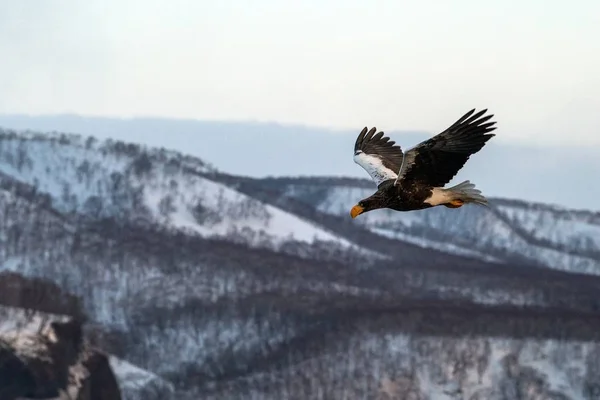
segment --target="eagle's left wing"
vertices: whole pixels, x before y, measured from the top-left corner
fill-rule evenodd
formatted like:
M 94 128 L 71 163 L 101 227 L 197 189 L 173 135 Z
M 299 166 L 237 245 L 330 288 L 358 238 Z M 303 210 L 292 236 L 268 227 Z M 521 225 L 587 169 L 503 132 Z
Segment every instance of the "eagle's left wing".
M 448 128 L 439 134 L 419 144 L 406 152 L 396 180 L 394 185 L 401 185 L 405 182 L 417 182 L 436 187 L 442 187 L 451 180 L 464 165 L 469 158 L 483 148 L 487 141 L 496 135 L 489 133 L 496 129 L 495 122 L 488 122 L 494 115 L 484 116 L 487 110 L 485 109 L 476 113 L 474 109 L 464 115 Z
M 354 161 L 364 169 L 366 170 L 378 187 L 383 182 L 391 179 L 396 180 L 403 160 L 403 153 L 400 147 L 388 138 L 384 136 L 384 132 L 380 132 L 374 127 L 369 130 L 365 127 L 356 139 L 354 150 Z

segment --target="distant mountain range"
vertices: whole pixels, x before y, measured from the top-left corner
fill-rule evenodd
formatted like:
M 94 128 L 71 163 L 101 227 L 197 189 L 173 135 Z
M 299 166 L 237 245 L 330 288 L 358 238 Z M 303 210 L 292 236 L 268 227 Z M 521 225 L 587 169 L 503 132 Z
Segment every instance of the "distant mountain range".
M 229 173 L 259 178 L 264 177 L 304 176 L 367 177 L 364 171 L 351 160 L 354 141 L 362 126 L 350 131 L 332 131 L 324 128 L 280 125 L 275 123 L 206 121 L 148 118 L 127 119 L 62 115 L 48 116 L 0 115 L 0 127 L 24 130 L 52 131 L 90 135 L 103 139 L 108 138 L 146 144 L 152 147 L 163 147 L 195 155 Z M 453 182 L 457 183 L 462 179 L 471 179 L 487 196 L 517 199 L 565 206 L 572 208 L 600 211 L 600 186 L 595 184 L 600 170 L 600 160 L 597 148 L 583 146 L 574 143 L 570 146 L 552 146 L 545 143 L 544 137 L 540 137 L 538 146 L 528 146 L 506 140 L 502 133 L 509 128 L 499 115 L 497 119 L 497 136 L 488 143 L 481 153 L 472 157 Z M 383 130 L 406 149 L 439 132 L 392 131 L 387 127 L 378 125 L 376 121 L 364 120 L 364 126 L 375 126 Z
M 600 213 L 492 197 L 489 209 L 469 205 L 457 210 L 436 209 L 410 213 L 396 213 L 380 210 L 350 220 L 349 207 L 374 188 L 369 180 L 343 177 L 295 177 L 259 178 L 225 173 L 199 158 L 171 150 L 115 140 L 104 141 L 84 136 L 1 130 L 0 135 L 0 271 L 49 282 L 66 294 L 36 301 L 26 296 L 0 300 L 6 307 L 71 316 L 84 313 L 96 347 L 160 384 L 154 396 L 163 399 L 332 399 L 355 398 L 476 399 L 590 399 L 600 392 L 600 275 Z M 133 399 L 141 393 L 130 388 L 139 377 L 115 372 L 125 398 Z M 76 299 L 77 307 L 63 305 L 63 296 Z

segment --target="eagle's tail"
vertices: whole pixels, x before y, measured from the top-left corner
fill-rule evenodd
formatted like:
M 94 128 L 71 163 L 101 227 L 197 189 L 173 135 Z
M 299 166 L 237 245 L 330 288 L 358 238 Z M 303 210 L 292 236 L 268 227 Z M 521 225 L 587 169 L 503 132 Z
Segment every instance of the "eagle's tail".
M 487 199 L 482 195 L 480 190 L 476 189 L 474 184 L 467 180 L 452 187 L 445 189 L 444 190 L 451 200 L 443 205 L 447 207 L 452 208 L 457 208 L 467 203 L 472 203 L 484 206 L 488 205 Z

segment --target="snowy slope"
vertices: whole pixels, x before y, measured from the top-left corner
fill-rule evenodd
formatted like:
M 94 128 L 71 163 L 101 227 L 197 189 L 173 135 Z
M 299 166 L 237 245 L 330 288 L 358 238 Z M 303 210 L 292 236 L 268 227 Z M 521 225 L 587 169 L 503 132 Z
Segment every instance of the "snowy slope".
M 291 240 L 312 244 L 316 241 L 329 242 L 333 245 L 362 251 L 359 247 L 311 222 L 272 206 L 263 203 L 224 185 L 201 176 L 200 173 L 214 171 L 200 160 L 162 149 L 152 149 L 110 141 L 103 142 L 67 135 L 11 134 L 5 133 L 0 139 L 0 173 L 36 187 L 39 192 L 50 194 L 55 208 L 62 212 L 81 212 L 99 217 L 119 215 L 125 211 L 140 214 L 147 213 L 153 219 L 173 228 L 195 233 L 205 237 L 238 237 L 252 245 L 268 242 L 275 247 Z
M 285 395 L 290 386 L 302 388 L 302 383 L 292 380 L 299 375 L 304 382 L 322 390 L 304 393 L 305 398 L 323 399 L 349 398 L 456 400 L 508 400 L 516 399 L 539 400 L 588 400 L 597 398 L 598 383 L 597 364 L 593 357 L 599 352 L 598 344 L 591 342 L 565 342 L 553 340 L 511 339 L 417 337 L 399 334 L 363 334 L 354 336 L 346 343 L 338 345 L 339 350 L 324 357 L 310 358 L 283 372 L 274 372 L 275 377 L 264 374 L 258 374 L 232 381 L 219 393 L 206 399 L 225 398 L 232 388 L 241 387 L 249 392 L 245 396 L 269 400 L 294 397 L 295 392 Z
M 109 358 L 109 362 L 112 369 L 118 380 L 120 389 L 124 400 L 128 398 L 128 395 L 132 397 L 136 397 L 137 393 L 147 388 L 159 387 L 164 389 L 168 392 L 173 392 L 175 387 L 155 374 L 138 367 L 126 361 L 111 355 Z
M 37 332 L 44 334 L 48 332 L 50 323 L 54 321 L 64 322 L 69 318 L 61 315 L 46 313 L 28 313 L 25 309 L 0 305 L 0 334 L 4 337 L 15 337 L 21 334 L 33 334 Z
M 210 178 L 216 171 L 198 159 L 170 151 L 112 141 L 100 142 L 75 136 L 4 132 L 0 137 L 0 173 L 37 187 L 39 192 L 51 194 L 53 208 L 68 213 L 73 211 L 96 217 L 121 216 L 128 218 L 147 218 L 170 228 L 205 237 L 222 237 L 256 246 L 265 246 L 276 249 L 290 241 L 305 243 L 325 242 L 341 249 L 353 249 L 361 253 L 383 257 L 351 242 L 339 232 L 333 233 L 319 224 L 260 201 L 231 187 Z M 568 271 L 600 274 L 600 215 L 588 212 L 568 210 L 544 205 L 493 199 L 490 210 L 471 206 L 455 210 L 442 208 L 406 213 L 378 210 L 361 215 L 355 222 L 364 225 L 375 233 L 419 246 L 492 262 L 500 262 L 518 259 Z M 364 184 L 324 184 L 317 182 L 296 184 L 290 181 L 282 190 L 289 196 L 309 202 L 320 211 L 347 218 L 349 210 L 356 201 L 371 194 L 375 188 Z
M 587 398 L 585 391 L 581 384 L 587 373 L 588 368 L 593 368 L 593 364 L 587 363 L 584 355 L 591 354 L 596 347 L 595 343 L 573 342 L 567 344 L 551 340 L 492 340 L 488 342 L 476 339 L 470 340 L 443 340 L 439 344 L 431 338 L 426 339 L 434 356 L 444 367 L 437 369 L 431 364 L 417 368 L 417 378 L 422 393 L 432 399 L 449 400 L 460 398 L 471 399 L 475 398 L 488 399 L 515 398 L 516 393 L 510 393 L 520 385 L 522 393 L 529 393 L 525 398 L 556 399 L 566 395 L 569 399 L 578 400 Z M 457 353 L 462 355 L 463 365 L 451 365 Z M 571 357 L 565 357 L 570 351 Z M 457 367 L 464 370 L 457 372 Z
M 544 242 L 552 246 L 564 247 L 573 251 L 586 252 L 600 256 L 600 214 L 583 211 L 579 211 L 545 205 L 522 202 L 497 200 L 495 210 L 524 232 L 536 239 Z
M 491 199 L 490 209 L 470 205 L 457 209 L 447 209 L 442 207 L 421 211 L 402 213 L 389 210 L 376 210 L 362 215 L 355 220 L 374 232 L 429 248 L 494 261 L 513 256 L 522 257 L 548 267 L 576 272 L 600 274 L 600 214 L 521 202 Z M 372 194 L 375 189 L 367 185 L 336 185 L 334 179 L 327 185 L 318 185 L 286 183 L 283 189 L 286 195 L 310 203 L 319 210 L 331 214 L 345 216 L 356 202 Z

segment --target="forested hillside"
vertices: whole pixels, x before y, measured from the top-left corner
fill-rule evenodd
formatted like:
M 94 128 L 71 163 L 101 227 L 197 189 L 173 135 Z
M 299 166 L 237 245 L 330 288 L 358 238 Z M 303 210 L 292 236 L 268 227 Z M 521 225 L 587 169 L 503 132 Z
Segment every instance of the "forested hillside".
M 348 209 L 373 188 L 367 180 L 316 178 L 253 179 L 225 174 L 195 157 L 136 144 L 66 135 L 2 131 L 0 135 L 0 273 L 0 303 L 14 311 L 2 314 L 6 333 L 18 330 L 14 322 L 20 313 L 85 319 L 82 332 L 87 346 L 106 355 L 124 398 L 171 399 L 600 399 L 600 234 L 600 215 L 511 200 L 493 199 L 489 210 L 472 207 L 403 214 L 381 211 L 362 219 L 350 220 Z

